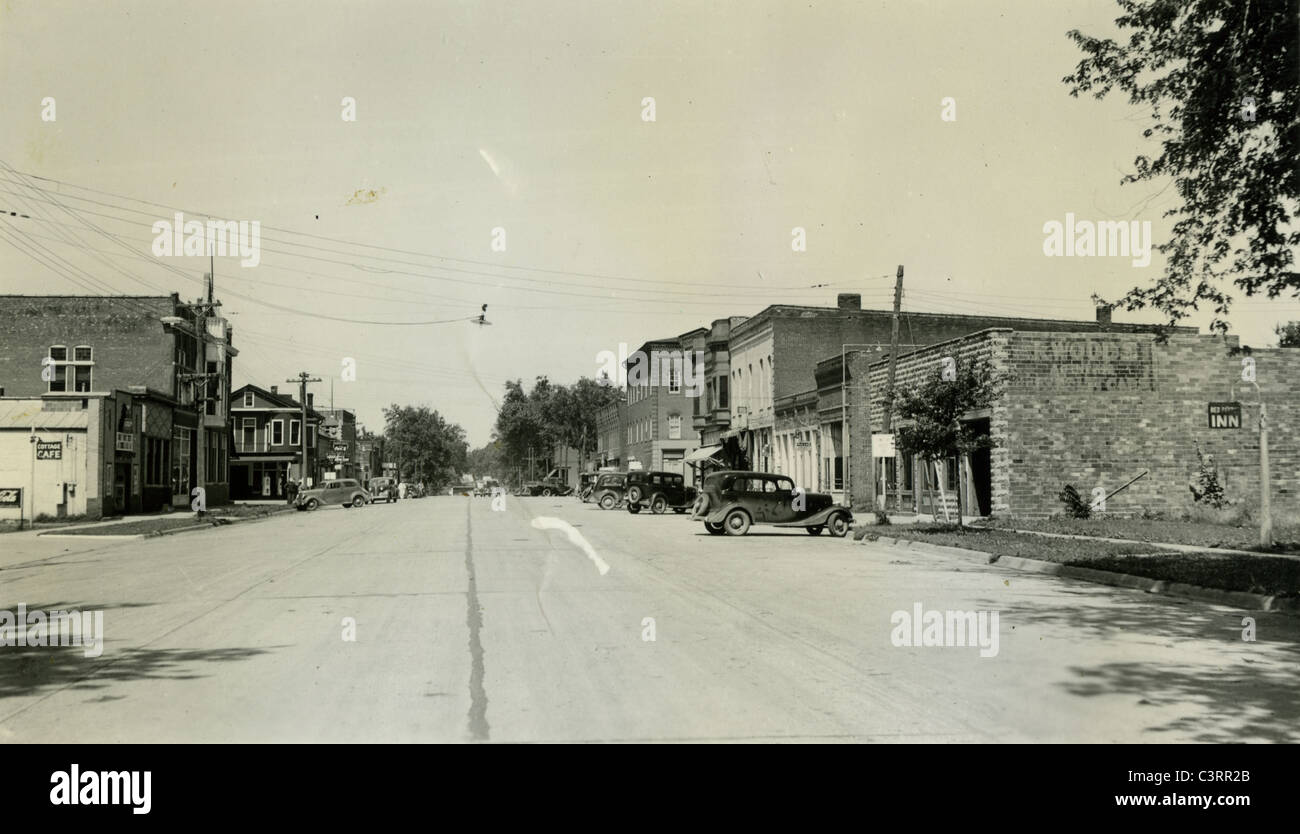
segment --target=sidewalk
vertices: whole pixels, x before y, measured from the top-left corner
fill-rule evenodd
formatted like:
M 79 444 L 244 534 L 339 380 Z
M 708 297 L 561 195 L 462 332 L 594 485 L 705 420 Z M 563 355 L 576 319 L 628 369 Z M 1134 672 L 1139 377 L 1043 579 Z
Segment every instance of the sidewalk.
M 281 501 L 249 502 L 242 501 L 214 508 L 200 518 L 191 510 L 178 510 L 172 513 L 129 516 L 102 521 L 64 525 L 54 525 L 8 534 L 12 536 L 27 535 L 55 538 L 137 538 L 150 535 L 160 535 L 266 518 L 272 515 L 292 510 L 292 506 Z M 247 505 L 257 507 L 259 511 L 254 513 L 241 512 L 236 508 Z

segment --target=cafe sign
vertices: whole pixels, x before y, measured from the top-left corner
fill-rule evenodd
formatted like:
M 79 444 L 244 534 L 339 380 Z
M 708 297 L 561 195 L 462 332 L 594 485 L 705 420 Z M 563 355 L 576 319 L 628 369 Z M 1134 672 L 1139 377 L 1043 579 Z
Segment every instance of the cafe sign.
M 48 442 L 39 440 L 36 444 L 36 460 L 62 460 L 62 441 L 56 441 Z

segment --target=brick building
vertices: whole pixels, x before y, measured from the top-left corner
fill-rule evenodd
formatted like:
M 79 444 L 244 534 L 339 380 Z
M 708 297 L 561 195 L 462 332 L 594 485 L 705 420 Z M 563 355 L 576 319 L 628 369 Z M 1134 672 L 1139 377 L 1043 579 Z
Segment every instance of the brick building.
M 5 465 L 11 476 L 32 475 L 31 499 L 51 505 L 54 515 L 84 513 L 92 517 L 129 512 L 147 512 L 167 506 L 190 507 L 192 488 L 203 485 L 209 506 L 228 501 L 227 468 L 228 445 L 227 416 L 230 371 L 236 352 L 226 319 L 209 314 L 221 305 L 212 303 L 183 304 L 174 293 L 167 296 L 0 296 L 0 396 L 37 404 L 30 427 L 12 413 L 5 427 L 8 431 L 39 430 L 52 412 L 82 412 L 82 417 L 59 417 L 67 429 L 76 421 L 81 443 L 96 445 L 75 460 L 99 459 L 95 472 L 63 472 L 53 481 L 49 457 L 10 456 Z
M 624 454 L 624 442 L 626 434 L 626 395 L 624 394 L 616 401 L 599 410 L 596 415 L 597 447 L 596 455 L 598 466 L 603 467 L 621 468 L 625 465 Z
M 685 457 L 698 446 L 689 425 L 693 412 L 693 398 L 684 383 L 681 362 L 655 361 L 653 373 L 650 369 L 655 355 L 675 354 L 681 359 L 681 349 L 677 339 L 662 339 L 647 342 L 628 361 L 628 381 L 624 444 L 625 464 L 630 467 L 635 460 L 644 470 L 660 470 L 686 474 Z M 638 372 L 635 367 L 637 362 L 644 363 Z
M 1062 511 L 1057 495 L 1068 482 L 1087 498 L 1097 486 L 1108 492 L 1146 470 L 1148 474 L 1108 502 L 1107 512 L 1129 515 L 1143 510 L 1175 512 L 1187 509 L 1193 500 L 1188 486 L 1198 470 L 1198 449 L 1214 458 L 1228 498 L 1257 504 L 1260 488 L 1258 414 L 1255 387 L 1241 382 L 1242 356 L 1231 353 L 1239 342 L 1179 329 L 1162 342 L 1153 334 L 1112 332 L 1034 332 L 1000 327 L 899 355 L 896 381 L 900 388 L 914 385 L 947 355 L 957 363 L 985 362 L 1002 381 L 1000 394 L 986 409 L 967 415 L 967 420 L 993 437 L 998 446 L 965 462 L 959 479 L 955 458 L 944 462 L 931 477 L 932 488 L 941 483 L 949 496 L 960 488 L 967 513 L 1041 517 Z M 1279 348 L 1253 351 L 1257 383 L 1268 410 L 1272 506 L 1286 513 L 1300 510 L 1300 350 Z M 854 439 L 867 427 L 856 415 L 869 412 L 872 426 L 881 425 L 889 362 L 868 352 L 850 356 L 850 367 L 867 385 L 850 385 L 847 410 Z M 898 462 L 904 506 L 930 513 L 939 507 L 926 501 L 920 461 Z M 1239 428 L 1210 428 L 1207 412 L 1209 402 L 1241 401 L 1243 419 Z M 852 477 L 866 483 L 869 461 L 855 456 Z M 863 497 L 854 487 L 855 505 Z
M 733 328 L 730 343 L 732 386 L 732 426 L 723 437 L 737 439 L 750 468 L 792 475 L 804 488 L 839 493 L 854 481 L 847 465 L 853 440 L 842 432 L 845 399 L 841 395 L 842 380 L 853 381 L 851 370 L 842 364 L 842 357 L 850 352 L 882 359 L 888 355 L 893 323 L 892 311 L 861 310 L 859 295 L 840 294 L 836 308 L 772 306 Z M 947 314 L 905 313 L 900 320 L 899 348 L 902 353 L 994 327 L 1051 332 L 1152 332 L 1153 326 L 1113 323 L 1109 307 L 1100 307 L 1094 321 L 1083 321 Z M 1178 332 L 1196 332 L 1184 327 Z
M 703 362 L 695 369 L 695 373 L 704 375 L 704 395 L 693 399 L 692 427 L 698 438 L 699 448 L 687 456 L 686 462 L 700 473 L 712 467 L 743 468 L 743 454 L 734 438 L 728 442 L 728 434 L 731 424 L 730 389 L 731 381 L 730 342 L 732 329 L 745 320 L 744 315 L 713 320 L 709 328 L 700 328 L 679 337 L 679 344 L 688 357 L 703 357 Z

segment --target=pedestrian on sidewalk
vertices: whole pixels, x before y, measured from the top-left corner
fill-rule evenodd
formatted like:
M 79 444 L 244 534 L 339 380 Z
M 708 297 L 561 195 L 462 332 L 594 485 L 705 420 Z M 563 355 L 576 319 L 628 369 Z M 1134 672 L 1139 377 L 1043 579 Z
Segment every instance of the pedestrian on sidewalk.
M 287 496 L 287 492 L 286 489 L 287 483 L 285 475 L 282 472 L 279 477 L 278 486 L 279 484 L 279 490 L 278 494 L 281 496 Z
M 295 502 L 299 489 L 299 484 L 295 479 L 290 478 L 286 486 L 287 500 L 287 504 L 292 504 Z

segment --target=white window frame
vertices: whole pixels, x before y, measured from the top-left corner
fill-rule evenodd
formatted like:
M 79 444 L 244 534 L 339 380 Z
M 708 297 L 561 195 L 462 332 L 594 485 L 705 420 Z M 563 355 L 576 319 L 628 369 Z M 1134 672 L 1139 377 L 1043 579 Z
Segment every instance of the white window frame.
M 301 421 L 296 419 L 289 420 L 289 445 L 296 448 L 301 444 Z M 295 434 L 298 437 L 295 439 Z
M 280 446 L 284 445 L 284 425 L 285 421 L 282 419 L 276 419 L 271 421 L 271 431 L 268 440 L 268 446 Z M 279 440 L 275 440 L 278 435 Z
M 243 417 L 241 424 L 241 431 L 239 439 L 239 447 L 240 451 L 256 451 L 257 418 L 253 417 Z M 252 444 L 245 444 L 244 439 L 244 434 L 251 427 L 253 431 Z
M 255 407 L 255 394 L 251 391 L 244 391 L 243 406 L 245 408 L 251 408 Z
M 69 392 L 67 367 L 70 363 L 67 345 L 59 344 L 50 346 L 47 352 L 48 364 L 51 377 L 47 382 L 47 392 L 62 393 Z M 58 376 L 58 370 L 61 366 L 64 371 L 63 381 L 64 387 L 61 392 L 51 387 Z M 61 349 L 64 353 L 64 359 L 55 359 L 52 352 L 56 349 Z M 75 389 L 75 374 L 72 381 Z
M 681 415 L 670 415 L 668 418 L 668 439 L 673 440 L 678 440 L 682 439 L 682 419 Z

